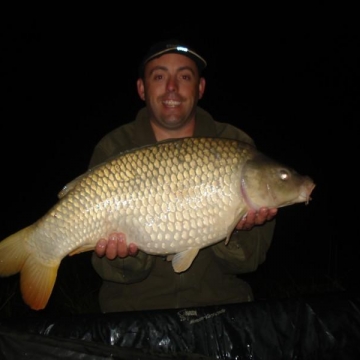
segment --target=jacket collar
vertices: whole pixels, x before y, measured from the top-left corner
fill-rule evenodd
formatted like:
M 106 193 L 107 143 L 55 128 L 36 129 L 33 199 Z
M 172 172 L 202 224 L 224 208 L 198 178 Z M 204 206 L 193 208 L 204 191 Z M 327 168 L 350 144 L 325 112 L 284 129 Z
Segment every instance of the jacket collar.
M 156 143 L 156 139 L 148 118 L 148 115 L 146 107 L 143 107 L 137 114 L 135 121 L 134 143 L 139 146 L 146 144 L 151 144 Z M 216 128 L 214 120 L 210 114 L 202 108 L 198 106 L 196 110 L 194 137 L 214 137 L 217 135 Z

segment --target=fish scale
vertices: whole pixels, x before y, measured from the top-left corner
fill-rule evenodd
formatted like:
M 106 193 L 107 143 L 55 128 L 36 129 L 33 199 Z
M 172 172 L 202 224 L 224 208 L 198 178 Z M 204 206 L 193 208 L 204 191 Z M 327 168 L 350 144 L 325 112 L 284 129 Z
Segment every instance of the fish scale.
M 308 203 L 314 184 L 311 178 L 299 174 L 294 170 L 269 158 L 250 145 L 236 140 L 213 138 L 193 138 L 169 140 L 123 153 L 91 169 L 65 186 L 59 193 L 59 201 L 43 216 L 33 224 L 11 235 L 0 242 L 0 276 L 9 276 L 20 272 L 22 298 L 32 309 L 41 309 L 45 307 L 51 294 L 61 260 L 66 256 L 93 250 L 99 238 L 107 238 L 113 232 L 124 232 L 127 242 L 136 244 L 139 249 L 149 254 L 167 256 L 176 272 L 186 271 L 195 259 L 200 249 L 223 240 L 227 243 L 236 224 L 250 208 L 257 209 L 261 207 L 280 207 L 302 202 Z

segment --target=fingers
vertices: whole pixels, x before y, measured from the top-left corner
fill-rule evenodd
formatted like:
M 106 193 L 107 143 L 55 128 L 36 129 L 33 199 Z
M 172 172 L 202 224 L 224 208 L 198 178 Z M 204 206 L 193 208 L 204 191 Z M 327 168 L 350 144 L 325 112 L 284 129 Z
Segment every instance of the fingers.
M 271 208 L 267 210 L 269 211 L 268 212 L 267 221 L 272 220 L 276 215 L 278 211 L 278 209 L 276 208 Z
M 114 233 L 109 236 L 109 237 L 106 254 L 107 258 L 112 259 L 113 259 L 118 256 L 122 258 L 128 256 L 128 250 L 125 235 L 121 233 Z
M 272 209 L 266 208 L 260 208 L 258 212 L 255 213 L 255 217 L 254 222 L 255 225 L 260 225 L 267 221 L 271 220 L 276 214 L 277 213 L 277 209 L 275 208 L 270 208 Z
M 97 243 L 95 249 L 96 254 L 100 257 L 104 256 L 105 254 L 106 249 L 107 241 L 106 239 L 100 239 Z
M 129 255 L 132 256 L 136 256 L 138 252 L 138 249 L 136 245 L 132 243 L 130 243 L 128 249 Z
M 105 256 L 111 260 L 117 257 L 124 258 L 128 256 L 134 256 L 138 253 L 138 249 L 136 245 L 131 242 L 128 247 L 126 240 L 125 234 L 121 233 L 112 233 L 107 240 L 105 239 L 100 239 L 97 243 L 95 249 L 96 254 L 100 257 Z
M 261 208 L 257 211 L 253 210 L 252 209 L 248 211 L 246 215 L 242 218 L 236 226 L 237 231 L 238 230 L 248 230 L 252 229 L 255 225 L 261 225 L 270 220 L 274 218 L 274 217 L 277 213 L 278 209 L 276 208 Z

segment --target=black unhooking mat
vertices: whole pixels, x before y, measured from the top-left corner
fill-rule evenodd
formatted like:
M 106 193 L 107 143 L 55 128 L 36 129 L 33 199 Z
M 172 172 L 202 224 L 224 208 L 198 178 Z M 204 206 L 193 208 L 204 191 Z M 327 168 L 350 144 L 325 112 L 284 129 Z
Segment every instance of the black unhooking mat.
M 96 359 L 119 359 L 123 360 L 146 359 L 187 359 L 310 360 L 360 360 L 360 300 L 358 295 L 350 295 L 344 292 L 304 298 L 255 302 L 242 304 L 171 310 L 102 314 L 76 315 L 65 317 L 42 317 L 41 315 L 24 319 L 10 319 L 0 320 L 0 359 Z

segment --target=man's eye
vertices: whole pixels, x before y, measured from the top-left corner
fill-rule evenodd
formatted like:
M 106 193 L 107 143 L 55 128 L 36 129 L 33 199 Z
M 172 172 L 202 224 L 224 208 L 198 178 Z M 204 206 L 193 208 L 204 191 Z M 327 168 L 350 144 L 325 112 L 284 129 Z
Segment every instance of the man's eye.
M 160 74 L 158 74 L 154 76 L 154 79 L 159 80 L 160 80 L 164 77 Z

